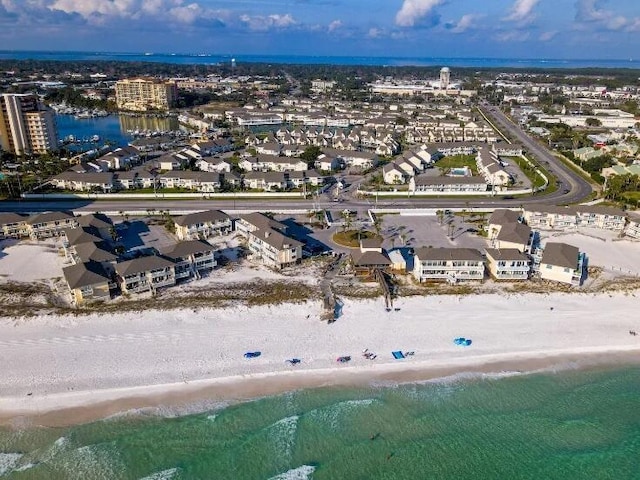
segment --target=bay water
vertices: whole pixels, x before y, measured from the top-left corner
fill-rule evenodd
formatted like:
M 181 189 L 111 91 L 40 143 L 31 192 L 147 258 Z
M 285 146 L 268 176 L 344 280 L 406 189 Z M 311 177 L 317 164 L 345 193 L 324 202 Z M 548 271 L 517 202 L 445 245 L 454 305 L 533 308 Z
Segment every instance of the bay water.
M 206 410 L 195 414 L 174 410 L 148 412 L 136 411 L 89 424 L 65 428 L 24 428 L 0 430 L 0 478 L 19 479 L 278 479 L 590 479 L 640 479 L 640 369 L 627 367 L 491 376 L 460 376 L 416 384 L 371 386 L 366 388 L 324 388 L 298 391 L 230 406 L 213 405 L 193 407 Z
M 181 64 L 200 64 L 204 65 L 225 64 L 230 65 L 232 58 L 237 64 L 244 63 L 330 65 L 408 66 L 438 66 L 484 68 L 539 68 L 543 69 L 564 68 L 640 68 L 640 59 L 594 59 L 586 58 L 574 59 L 552 58 L 524 58 L 448 57 L 439 57 L 363 56 L 277 55 L 253 54 L 234 55 L 217 52 L 103 52 L 69 51 L 36 51 L 0 50 L 0 60 L 44 60 L 67 61 L 114 61 L 151 62 Z

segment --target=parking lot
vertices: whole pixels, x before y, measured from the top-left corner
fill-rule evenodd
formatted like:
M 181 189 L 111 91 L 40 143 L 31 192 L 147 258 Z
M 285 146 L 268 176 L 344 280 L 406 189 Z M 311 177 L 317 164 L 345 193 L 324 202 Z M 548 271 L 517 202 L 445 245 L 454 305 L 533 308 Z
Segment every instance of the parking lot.
M 145 251 L 154 248 L 158 250 L 176 243 L 176 241 L 163 225 L 150 224 L 141 220 L 128 221 L 117 225 L 117 230 L 120 238 L 119 243 L 123 245 L 126 251 L 136 251 L 140 250 Z
M 450 248 L 457 247 L 476 248 L 482 251 L 487 245 L 485 238 L 469 231 L 471 229 L 477 229 L 478 225 L 465 222 L 460 215 L 445 215 L 441 225 L 437 216 L 417 216 L 383 215 L 381 233 L 385 240 L 383 246 L 388 249 L 401 246 L 420 247 L 446 247 Z

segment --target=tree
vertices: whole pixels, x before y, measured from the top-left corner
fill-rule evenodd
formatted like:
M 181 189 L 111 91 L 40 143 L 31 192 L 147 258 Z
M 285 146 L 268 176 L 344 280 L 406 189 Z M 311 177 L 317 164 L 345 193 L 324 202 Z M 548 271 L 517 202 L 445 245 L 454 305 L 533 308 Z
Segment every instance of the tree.
M 585 120 L 585 124 L 588 126 L 593 127 L 598 127 L 602 126 L 602 122 L 598 119 L 596 118 L 590 117 Z
M 440 226 L 441 225 L 443 224 L 444 214 L 443 210 L 437 210 L 436 213 Z
M 308 168 L 310 169 L 314 168 L 315 162 L 320 154 L 322 153 L 320 147 L 316 146 L 308 146 L 300 156 L 301 159 L 307 162 Z

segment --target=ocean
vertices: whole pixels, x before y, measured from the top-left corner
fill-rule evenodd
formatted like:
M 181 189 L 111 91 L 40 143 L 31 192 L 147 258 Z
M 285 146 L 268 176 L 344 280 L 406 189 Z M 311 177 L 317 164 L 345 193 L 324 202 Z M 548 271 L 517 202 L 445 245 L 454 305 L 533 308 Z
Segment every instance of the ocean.
M 178 415 L 176 411 L 130 413 L 85 425 L 68 428 L 32 428 L 0 431 L 0 479 L 156 479 L 253 479 L 257 480 L 444 479 L 559 479 L 640 479 L 640 370 L 636 367 L 598 368 L 594 369 L 492 376 L 460 376 L 417 384 L 375 386 L 353 389 L 325 388 L 299 391 L 230 406 L 212 405 L 203 413 Z
M 209 64 L 230 63 L 233 57 L 237 64 L 244 63 L 292 64 L 364 65 L 379 66 L 437 66 L 487 68 L 541 68 L 545 69 L 558 68 L 586 68 L 590 67 L 609 68 L 640 68 L 640 59 L 591 59 L 483 58 L 433 57 L 404 57 L 338 56 L 325 56 L 267 55 L 238 55 L 203 53 L 163 53 L 143 52 L 133 53 L 111 52 L 71 52 L 49 51 L 20 51 L 0 50 L 0 59 L 24 59 L 70 61 L 88 60 L 95 61 L 103 60 L 118 61 L 137 61 L 182 64 Z

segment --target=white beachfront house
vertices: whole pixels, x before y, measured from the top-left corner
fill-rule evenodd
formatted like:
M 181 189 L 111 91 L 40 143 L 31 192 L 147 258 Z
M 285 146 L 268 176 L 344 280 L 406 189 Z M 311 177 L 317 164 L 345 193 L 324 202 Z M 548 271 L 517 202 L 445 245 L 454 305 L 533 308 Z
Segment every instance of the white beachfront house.
M 287 226 L 261 213 L 257 212 L 243 215 L 236 220 L 236 230 L 247 239 L 247 246 L 251 253 L 251 258 L 274 268 L 281 268 L 298 263 L 302 260 L 302 251 L 303 243 L 287 236 Z
M 463 280 L 483 280 L 485 268 L 484 258 L 478 250 L 469 248 L 431 248 L 421 247 L 414 250 L 414 263 L 413 276 L 420 282 L 432 280 L 444 280 L 453 283 Z
M 488 270 L 493 277 L 499 280 L 525 280 L 529 278 L 531 267 L 531 263 L 527 255 L 517 249 L 509 248 L 503 248 L 499 249 L 486 249 L 486 255 L 488 266 Z
M 512 248 L 524 252 L 530 251 L 533 240 L 533 233 L 531 227 L 520 222 L 520 213 L 516 211 L 503 209 L 497 209 L 492 214 L 489 220 L 488 231 L 488 237 L 489 241 L 494 248 L 503 249 L 508 249 Z
M 233 223 L 230 217 L 225 213 L 219 210 L 209 210 L 185 215 L 174 219 L 174 223 L 176 235 L 180 240 L 191 240 L 199 238 L 208 238 L 223 235 L 232 231 L 233 227 Z
M 584 262 L 584 254 L 581 254 L 578 248 L 564 243 L 554 243 L 550 242 L 545 245 L 541 259 L 539 269 L 539 274 L 542 279 L 550 280 L 577 286 L 581 284 L 583 278 Z
M 624 230 L 626 223 L 626 213 L 617 208 L 601 206 L 596 205 L 592 206 L 580 205 L 568 207 L 538 204 L 538 205 L 529 204 L 524 208 L 523 216 L 527 224 L 533 228 L 562 230 L 575 229 L 582 227 L 596 228 L 616 231 L 620 231 Z

